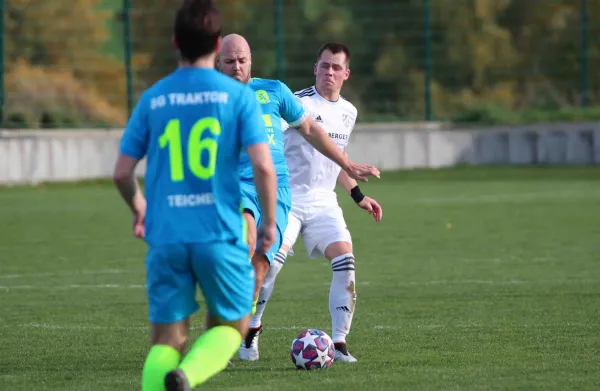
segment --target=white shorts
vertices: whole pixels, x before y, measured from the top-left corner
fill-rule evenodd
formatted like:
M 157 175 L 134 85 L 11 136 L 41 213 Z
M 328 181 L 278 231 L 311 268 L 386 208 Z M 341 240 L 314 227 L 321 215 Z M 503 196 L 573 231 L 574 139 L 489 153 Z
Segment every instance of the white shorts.
M 327 205 L 317 205 L 293 203 L 292 208 L 289 214 L 288 224 L 284 236 L 283 242 L 290 247 L 290 254 L 294 254 L 291 249 L 297 240 L 299 234 L 301 234 L 307 251 L 311 258 L 316 258 L 323 257 L 326 249 L 329 245 L 335 242 L 345 242 L 352 243 L 350 234 L 343 216 L 343 211 L 337 204 Z

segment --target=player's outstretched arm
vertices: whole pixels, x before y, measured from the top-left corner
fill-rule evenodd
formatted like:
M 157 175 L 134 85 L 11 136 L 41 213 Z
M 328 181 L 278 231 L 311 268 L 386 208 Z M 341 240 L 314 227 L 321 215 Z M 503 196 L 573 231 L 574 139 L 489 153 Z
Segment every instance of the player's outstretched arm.
M 113 181 L 120 194 L 131 210 L 133 214 L 133 231 L 135 236 L 139 238 L 144 238 L 144 222 L 146 207 L 146 201 L 144 196 L 134 175 L 134 172 L 139 160 L 120 153 L 116 163 L 113 175 Z
M 375 199 L 365 196 L 361 191 L 356 181 L 349 176 L 345 171 L 340 171 L 337 181 L 348 193 L 353 199 L 357 205 L 371 214 L 377 222 L 381 221 L 383 213 L 382 208 Z
M 317 150 L 340 166 L 343 170 L 347 170 L 351 168 L 351 162 L 345 154 L 341 151 L 338 148 L 323 129 L 311 118 L 309 116 L 296 128 L 303 137 Z
M 263 216 L 263 221 L 258 233 L 257 244 L 257 250 L 265 251 L 271 247 L 275 239 L 276 233 L 276 212 L 277 190 L 277 178 L 272 159 L 270 149 L 267 143 L 258 143 L 248 147 L 247 152 L 253 167 L 254 179 L 259 198 L 261 205 Z
M 296 128 L 303 137 L 317 150 L 340 166 L 351 178 L 362 181 L 368 182 L 368 176 L 380 177 L 380 173 L 378 169 L 373 166 L 369 165 L 354 163 L 341 151 L 337 147 L 333 141 L 329 137 L 325 130 L 315 122 L 312 118 L 308 117 L 303 123 Z

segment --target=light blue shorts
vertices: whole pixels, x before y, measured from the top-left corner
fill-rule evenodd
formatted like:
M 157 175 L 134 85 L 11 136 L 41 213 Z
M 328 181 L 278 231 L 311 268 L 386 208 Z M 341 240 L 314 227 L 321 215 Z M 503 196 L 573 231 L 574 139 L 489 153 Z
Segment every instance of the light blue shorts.
M 277 236 L 274 244 L 266 253 L 267 258 L 271 263 L 283 242 L 283 238 L 288 222 L 288 216 L 291 209 L 292 201 L 291 191 L 289 187 L 282 187 L 278 187 L 276 216 L 277 232 Z M 253 215 L 256 222 L 257 228 L 262 223 L 262 212 L 257 192 L 253 183 L 241 182 L 242 204 L 242 208 Z
M 251 313 L 255 283 L 254 270 L 248 259 L 248 248 L 244 242 L 223 242 L 186 244 L 172 244 L 160 246 L 150 246 L 146 257 L 147 289 L 150 322 L 161 324 L 178 322 L 187 318 L 198 310 L 199 306 L 196 300 L 197 286 L 199 286 L 204 296 L 209 313 L 223 321 L 236 321 Z

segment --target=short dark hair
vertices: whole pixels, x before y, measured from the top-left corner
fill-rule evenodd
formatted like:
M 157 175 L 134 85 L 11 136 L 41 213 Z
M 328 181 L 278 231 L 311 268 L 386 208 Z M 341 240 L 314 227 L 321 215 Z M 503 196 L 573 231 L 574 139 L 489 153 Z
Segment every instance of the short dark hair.
M 349 65 L 350 61 L 350 52 L 348 48 L 344 45 L 339 43 L 326 43 L 319 49 L 317 57 L 317 62 L 319 61 L 323 52 L 327 50 L 334 54 L 344 53 L 346 60 L 345 62 L 347 66 Z
M 179 50 L 183 59 L 192 62 L 201 57 L 208 55 L 216 49 L 216 44 L 222 29 L 220 12 L 214 5 L 212 0 L 185 0 L 175 15 L 174 34 Z

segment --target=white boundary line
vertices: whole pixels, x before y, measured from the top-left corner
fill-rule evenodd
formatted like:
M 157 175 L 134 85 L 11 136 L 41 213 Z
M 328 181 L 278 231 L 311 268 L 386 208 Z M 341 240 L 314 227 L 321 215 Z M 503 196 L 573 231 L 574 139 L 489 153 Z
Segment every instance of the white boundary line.
M 0 279 L 34 278 L 43 277 L 66 276 L 89 275 L 121 274 L 123 274 L 131 272 L 128 270 L 114 269 L 108 269 L 104 270 L 86 270 L 75 272 L 48 272 L 42 273 L 20 274 L 10 274 L 0 275 Z
M 594 199 L 600 197 L 600 194 L 596 191 L 583 192 L 585 191 L 571 191 L 555 192 L 551 191 L 543 192 L 521 193 L 506 193 L 490 194 L 468 195 L 449 197 L 432 197 L 415 200 L 411 203 L 427 205 L 463 205 L 483 203 L 520 203 L 541 200 L 539 199 L 556 200 L 587 199 Z
M 0 328 L 4 327 L 7 328 L 15 328 L 13 327 L 22 328 L 45 329 L 56 330 L 83 330 L 81 331 L 90 330 L 111 330 L 134 331 L 145 331 L 150 329 L 150 326 L 108 326 L 86 325 L 63 325 L 44 323 L 27 323 L 25 324 L 21 324 L 17 326 L 5 325 L 0 324 Z M 312 328 L 309 326 L 279 326 L 267 327 L 271 330 L 302 330 Z M 204 330 L 205 325 L 194 325 L 189 329 L 194 330 Z
M 455 285 L 494 285 L 501 286 L 546 284 L 567 285 L 598 284 L 600 280 L 593 280 L 576 279 L 572 280 L 505 280 L 501 281 L 487 280 L 441 280 L 404 282 L 400 281 L 394 283 L 395 286 L 402 287 L 442 285 L 454 286 Z M 126 290 L 133 289 L 146 289 L 146 284 L 80 284 L 58 285 L 24 285 L 0 285 L 0 292 L 5 292 L 27 290 L 52 291 L 78 290 L 111 289 L 115 290 L 122 289 Z M 370 286 L 371 282 L 367 281 L 357 283 L 358 286 Z M 329 286 L 331 282 L 324 282 L 323 285 Z
M 140 284 L 118 285 L 120 284 L 97 284 L 93 285 L 77 284 L 71 284 L 69 285 L 62 285 L 42 286 L 26 285 L 4 286 L 0 285 L 0 290 L 4 291 L 19 290 L 42 290 L 57 291 L 81 289 L 145 289 L 147 286 Z
M 556 328 L 566 327 L 569 328 L 597 328 L 597 324 L 578 322 L 550 323 L 537 323 L 519 324 L 515 323 L 499 324 L 487 324 L 472 322 L 474 323 L 426 324 L 384 325 L 374 325 L 366 328 L 377 331 L 412 330 L 416 329 L 431 330 L 460 329 L 478 329 L 487 328 L 495 330 L 510 329 L 529 329 Z M 84 331 L 95 330 L 145 331 L 150 330 L 150 326 L 114 326 L 80 325 L 75 324 L 65 325 L 46 323 L 27 323 L 18 325 L 0 324 L 0 328 L 6 328 L 11 329 L 18 328 L 56 330 Z M 280 326 L 273 326 L 265 325 L 265 329 L 283 331 L 302 330 L 315 327 L 298 325 Z M 191 327 L 191 330 L 203 330 L 205 325 L 197 324 Z

